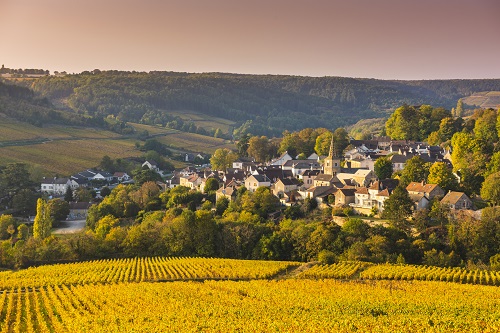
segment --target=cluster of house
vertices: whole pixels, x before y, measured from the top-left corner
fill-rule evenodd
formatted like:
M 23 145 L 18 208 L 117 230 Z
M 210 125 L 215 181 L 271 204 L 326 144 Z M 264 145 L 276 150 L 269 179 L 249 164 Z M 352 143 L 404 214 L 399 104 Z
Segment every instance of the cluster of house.
M 259 164 L 249 160 L 241 159 L 233 163 L 232 167 L 223 172 L 208 169 L 200 170 L 192 165 L 174 173 L 165 183 L 159 182 L 159 186 L 165 189 L 181 185 L 203 192 L 208 179 L 213 178 L 219 182 L 219 188 L 216 192 L 216 200 L 225 197 L 231 201 L 235 199 L 239 188 L 243 186 L 251 193 L 261 186 L 269 187 L 274 195 L 278 197 L 283 205 L 294 205 L 308 198 L 316 200 L 320 204 L 327 203 L 342 206 L 350 205 L 357 213 L 370 214 L 375 207 L 378 212 L 383 212 L 384 203 L 398 184 L 398 179 L 377 179 L 374 170 L 374 163 L 380 156 L 389 156 L 395 171 L 403 169 L 407 160 L 416 155 L 429 162 L 443 161 L 451 165 L 449 151 L 443 151 L 440 147 L 427 146 L 422 143 L 403 141 L 392 141 L 384 137 L 377 140 L 351 140 L 352 149 L 346 152 L 342 158 L 334 155 L 333 141 L 328 156 L 320 156 L 313 154 L 306 159 L 301 160 L 295 159 L 286 152 L 278 158 L 266 164 Z M 45 179 L 41 186 L 41 191 L 50 195 L 63 196 L 69 186 L 74 190 L 80 187 L 87 187 L 93 184 L 115 184 L 132 181 L 130 176 L 122 172 L 113 173 L 91 170 L 86 170 L 66 178 Z M 415 210 L 427 208 L 434 197 L 438 197 L 453 209 L 472 209 L 473 205 L 470 199 L 463 192 L 453 192 L 445 193 L 437 184 L 411 183 L 407 189 L 414 203 Z M 141 165 L 161 174 L 157 164 L 150 159 Z M 343 167 L 340 160 L 344 160 Z
M 61 178 L 57 177 L 51 178 L 44 178 L 41 183 L 41 192 L 51 196 L 63 196 L 69 187 L 74 191 L 79 188 L 87 188 L 93 185 L 103 186 L 104 185 L 110 185 L 130 181 L 131 177 L 125 172 L 115 172 L 114 174 L 104 171 L 100 171 L 90 169 L 83 171 L 66 178 Z
M 269 187 L 284 205 L 293 205 L 307 198 L 314 199 L 321 204 L 327 202 L 342 206 L 349 205 L 358 213 L 370 214 L 375 207 L 379 213 L 384 210 L 384 202 L 391 194 L 398 184 L 398 179 L 390 179 L 378 180 L 374 172 L 374 163 L 380 156 L 389 156 L 395 171 L 402 169 L 408 159 L 416 155 L 429 162 L 443 161 L 451 165 L 449 151 L 444 151 L 439 147 L 427 146 L 422 143 L 403 141 L 392 141 L 387 138 L 380 138 L 376 140 L 351 140 L 353 148 L 345 153 L 343 167 L 340 158 L 333 153 L 333 142 L 327 157 L 314 154 L 303 160 L 295 159 L 287 153 L 265 165 L 242 159 L 233 163 L 233 167 L 224 172 L 208 171 L 198 171 L 193 167 L 189 167 L 175 174 L 169 181 L 168 186 L 173 187 L 180 185 L 202 191 L 208 179 L 213 178 L 218 180 L 220 187 L 216 192 L 216 198 L 227 197 L 230 201 L 236 199 L 237 189 L 243 186 L 251 192 L 262 186 Z M 432 199 L 437 196 L 453 209 L 472 209 L 472 202 L 463 192 L 445 192 L 436 184 L 411 183 L 407 188 L 416 210 L 428 207 Z

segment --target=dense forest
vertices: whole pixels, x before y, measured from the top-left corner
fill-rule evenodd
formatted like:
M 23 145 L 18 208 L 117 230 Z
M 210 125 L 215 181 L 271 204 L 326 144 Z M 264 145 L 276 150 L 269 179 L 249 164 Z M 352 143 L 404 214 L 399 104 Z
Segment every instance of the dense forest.
M 235 121 L 240 128 L 234 129 L 237 135 L 247 132 L 262 135 L 279 135 L 285 130 L 299 130 L 306 127 L 319 127 L 336 128 L 353 124 L 361 119 L 387 117 L 392 109 L 403 104 L 415 105 L 426 104 L 439 105 L 449 109 L 456 105 L 458 99 L 476 92 L 500 90 L 500 80 L 440 80 L 418 81 L 395 81 L 334 77 L 311 77 L 268 75 L 247 75 L 218 73 L 134 72 L 106 71 L 95 70 L 74 75 L 44 77 L 26 83 L 37 95 L 58 103 L 82 115 L 101 117 L 113 116 L 120 120 L 165 125 L 175 120 L 168 111 L 189 110 Z

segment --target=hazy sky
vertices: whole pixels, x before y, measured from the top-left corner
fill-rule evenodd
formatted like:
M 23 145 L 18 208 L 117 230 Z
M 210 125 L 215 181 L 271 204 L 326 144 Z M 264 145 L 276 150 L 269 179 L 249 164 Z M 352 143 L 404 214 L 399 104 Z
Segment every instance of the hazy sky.
M 219 72 L 329 76 L 370 77 L 384 79 L 500 78 L 500 0 L 309 0 L 305 1 L 283 0 L 28 0 L 0 0 L 0 63 L 10 68 L 40 68 L 59 71 L 78 72 L 97 68 L 141 71 L 160 70 L 195 72 Z

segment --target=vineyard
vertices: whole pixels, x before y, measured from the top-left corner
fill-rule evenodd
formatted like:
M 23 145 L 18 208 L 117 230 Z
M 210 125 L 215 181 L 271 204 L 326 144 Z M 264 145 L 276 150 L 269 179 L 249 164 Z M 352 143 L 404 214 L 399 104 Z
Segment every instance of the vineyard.
M 155 281 L 192 280 L 215 279 L 251 279 L 270 278 L 281 272 L 297 267 L 301 263 L 291 262 L 238 260 L 226 259 L 194 258 L 172 258 L 155 257 L 151 258 L 119 259 L 93 261 L 81 263 L 50 265 L 27 269 L 14 272 L 0 272 L 0 290 L 15 290 L 26 287 L 35 288 L 45 286 L 71 285 L 84 284 Z
M 498 273 L 406 265 L 380 265 L 358 262 L 346 262 L 329 265 L 302 265 L 296 262 L 258 261 L 209 258 L 175 258 L 153 257 L 144 258 L 101 260 L 77 263 L 41 266 L 24 270 L 0 273 L 0 332 L 210 332 L 392 332 L 396 331 L 415 332 L 496 332 L 500 330 L 500 287 L 471 284 L 498 284 Z M 440 281 L 453 281 L 462 283 L 449 283 Z
M 99 284 L 48 286 L 35 291 L 25 288 L 20 288 L 0 295 L 0 320 L 2 332 L 232 332 L 478 332 L 498 332 L 500 328 L 500 289 L 496 287 L 467 285 L 440 282 L 376 281 L 365 283 L 354 281 L 289 279 L 285 280 L 221 281 L 192 282 Z
M 393 265 L 385 264 L 371 266 L 360 274 L 360 278 L 367 279 L 412 280 L 439 281 L 492 285 L 500 286 L 500 272 L 496 271 L 478 270 L 467 270 L 459 267 L 447 268 L 428 266 L 406 265 Z
M 299 278 L 326 278 L 343 279 L 347 279 L 352 278 L 363 269 L 372 265 L 371 263 L 361 262 L 343 262 L 330 265 L 317 265 L 307 270 L 302 272 L 295 277 Z

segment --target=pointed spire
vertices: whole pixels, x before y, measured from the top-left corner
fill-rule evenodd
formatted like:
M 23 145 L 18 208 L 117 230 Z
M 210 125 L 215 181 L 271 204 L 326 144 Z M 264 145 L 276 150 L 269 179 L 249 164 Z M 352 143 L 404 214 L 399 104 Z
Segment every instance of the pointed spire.
M 333 134 L 332 132 L 331 144 L 330 146 L 329 157 L 333 157 L 334 155 L 333 156 L 334 150 L 334 141 Z

